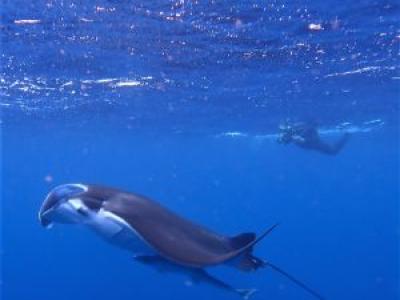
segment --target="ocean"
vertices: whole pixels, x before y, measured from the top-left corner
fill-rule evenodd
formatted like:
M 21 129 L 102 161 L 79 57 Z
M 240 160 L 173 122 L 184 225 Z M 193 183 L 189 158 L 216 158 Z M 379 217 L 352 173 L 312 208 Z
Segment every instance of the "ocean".
M 1 126 L 1 300 L 39 299 L 65 300 L 108 299 L 241 299 L 236 295 L 183 275 L 164 272 L 136 262 L 130 253 L 105 242 L 82 226 L 56 224 L 50 231 L 42 227 L 37 219 L 40 207 L 51 188 L 64 183 L 99 184 L 145 195 L 182 216 L 222 234 L 233 236 L 243 232 L 260 233 L 277 222 L 280 226 L 254 247 L 254 254 L 284 269 L 328 299 L 396 300 L 400 297 L 399 225 L 399 80 L 400 4 L 396 1 L 207 1 L 49 0 L 45 1 L 3 0 L 1 6 L 0 122 Z M 246 273 L 219 265 L 209 272 L 236 288 L 255 288 L 259 290 L 250 299 L 314 299 L 311 295 L 269 267 Z M 311 124 L 323 142 L 332 145 L 347 133 L 350 138 L 338 154 L 330 155 L 295 145 L 278 143 L 282 125 L 299 123 Z

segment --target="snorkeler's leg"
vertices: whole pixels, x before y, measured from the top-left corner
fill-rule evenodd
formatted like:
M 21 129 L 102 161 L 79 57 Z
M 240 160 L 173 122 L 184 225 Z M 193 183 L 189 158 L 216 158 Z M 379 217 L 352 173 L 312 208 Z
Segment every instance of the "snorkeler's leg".
M 335 154 L 339 153 L 344 146 L 345 146 L 349 139 L 350 135 L 349 133 L 344 133 L 344 134 L 336 143 L 333 147 L 336 153 Z
M 350 135 L 348 134 L 350 133 L 345 133 L 336 143 L 331 145 L 320 141 L 317 148 L 316 149 L 323 153 L 330 155 L 335 155 L 339 153 L 348 141 Z

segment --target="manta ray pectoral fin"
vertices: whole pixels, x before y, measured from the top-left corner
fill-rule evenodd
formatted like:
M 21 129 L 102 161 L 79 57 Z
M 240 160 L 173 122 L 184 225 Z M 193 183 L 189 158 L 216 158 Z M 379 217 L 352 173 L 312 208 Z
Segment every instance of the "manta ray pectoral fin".
M 204 276 L 203 272 L 202 274 L 202 269 L 198 270 L 200 271 L 198 273 L 197 270 L 194 269 L 194 271 L 190 273 L 189 277 L 190 277 L 192 283 L 197 284 L 201 283 Z
M 163 258 L 157 255 L 144 255 L 138 254 L 133 257 L 135 261 L 136 261 L 144 265 L 150 266 L 156 270 L 161 273 L 172 272 L 179 270 L 179 267 L 173 267 L 175 266 Z
M 153 266 L 158 265 L 161 263 L 161 259 L 159 256 L 155 255 L 149 255 L 135 254 L 133 257 L 134 260 L 140 263 L 145 265 L 149 265 Z

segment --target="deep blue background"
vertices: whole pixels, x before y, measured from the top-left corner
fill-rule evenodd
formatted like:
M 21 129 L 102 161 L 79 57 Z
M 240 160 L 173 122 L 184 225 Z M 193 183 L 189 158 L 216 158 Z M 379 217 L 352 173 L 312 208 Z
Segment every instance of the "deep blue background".
M 186 287 L 184 277 L 162 274 L 135 263 L 129 254 L 110 246 L 83 228 L 60 225 L 49 231 L 39 227 L 37 212 L 48 191 L 57 184 L 76 182 L 104 184 L 147 195 L 185 216 L 225 234 L 233 235 L 245 231 L 260 232 L 277 221 L 282 224 L 255 249 L 256 254 L 271 261 L 300 278 L 329 299 L 399 299 L 399 75 L 398 44 L 399 5 L 394 1 L 310 1 L 271 2 L 267 6 L 259 1 L 206 3 L 145 1 L 87 1 L 83 4 L 67 1 L 3 1 L 1 26 L 2 46 L 0 87 L 2 136 L 2 278 L 2 299 L 235 299 L 233 295 L 203 285 Z M 359 126 L 344 151 L 334 158 L 288 146 L 282 146 L 269 139 L 259 139 L 256 135 L 276 132 L 279 123 L 287 119 L 316 121 L 324 129 L 333 129 L 344 121 Z M 230 269 L 216 269 L 215 274 L 238 287 L 255 287 L 260 289 L 253 299 L 311 299 L 308 294 L 269 269 L 242 275 Z M 361 133 L 365 122 L 379 118 L 383 126 Z M 38 19 L 41 23 L 33 25 L 15 24 L 20 19 Z M 220 136 L 226 131 L 241 131 L 247 137 Z M 308 30 L 309 24 L 321 24 L 323 31 Z M 117 84 L 136 81 L 138 86 L 122 87 Z M 325 135 L 326 140 L 338 137 Z

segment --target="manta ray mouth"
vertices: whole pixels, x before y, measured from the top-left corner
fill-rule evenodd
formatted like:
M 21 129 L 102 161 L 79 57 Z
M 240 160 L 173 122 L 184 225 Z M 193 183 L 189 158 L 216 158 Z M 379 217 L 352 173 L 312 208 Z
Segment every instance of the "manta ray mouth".
M 58 203 L 51 207 L 39 213 L 39 220 L 42 226 L 46 228 L 50 228 L 52 224 L 56 223 L 67 224 L 80 224 L 85 222 L 88 217 L 90 213 L 89 209 L 87 208 L 79 198 L 70 198 L 72 199 Z
M 47 229 L 51 229 L 54 225 L 53 219 L 52 216 L 54 213 L 54 209 L 52 208 L 48 210 L 40 213 L 38 217 L 39 217 L 39 221 L 41 225 L 42 226 Z
M 54 223 L 49 220 L 44 216 L 47 214 L 41 214 L 43 215 L 39 215 L 39 219 L 40 223 L 43 227 L 47 229 L 51 229 L 54 225 Z
M 55 208 L 51 208 L 49 209 L 44 211 L 40 211 L 38 215 L 39 221 L 41 225 L 42 226 L 47 229 L 49 229 L 53 227 L 54 225 L 53 221 L 51 219 L 51 214 L 54 209 Z

